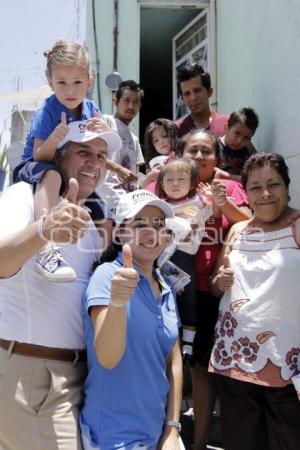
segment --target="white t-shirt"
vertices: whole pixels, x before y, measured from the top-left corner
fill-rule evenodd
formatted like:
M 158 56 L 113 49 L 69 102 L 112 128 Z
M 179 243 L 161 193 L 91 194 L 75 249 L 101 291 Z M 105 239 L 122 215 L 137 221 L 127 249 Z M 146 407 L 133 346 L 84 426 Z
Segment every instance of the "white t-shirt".
M 45 346 L 72 349 L 85 348 L 85 343 L 81 313 L 82 303 L 82 297 L 88 283 L 93 262 L 99 260 L 102 244 L 100 236 L 92 221 L 89 228 L 80 241 L 76 244 L 61 246 L 61 252 L 66 261 L 75 269 L 77 277 L 76 281 L 67 283 L 52 283 L 44 280 L 35 267 L 35 255 L 23 265 L 20 271 L 10 278 L 0 279 L 0 338 Z M 0 240 L 24 228 L 33 221 L 34 205 L 31 185 L 21 182 L 8 188 L 0 197 Z
M 132 133 L 129 127 L 121 121 L 113 116 L 108 115 L 104 115 L 104 117 L 110 127 L 119 134 L 122 140 L 122 146 L 119 151 L 108 154 L 109 159 L 121 165 L 136 174 L 140 165 L 144 164 L 144 159 L 139 142 L 138 137 Z M 132 191 L 138 188 L 137 183 L 126 183 L 119 179 L 116 173 L 108 171 L 105 181 L 96 191 L 112 210 L 115 208 L 122 194 L 128 192 Z

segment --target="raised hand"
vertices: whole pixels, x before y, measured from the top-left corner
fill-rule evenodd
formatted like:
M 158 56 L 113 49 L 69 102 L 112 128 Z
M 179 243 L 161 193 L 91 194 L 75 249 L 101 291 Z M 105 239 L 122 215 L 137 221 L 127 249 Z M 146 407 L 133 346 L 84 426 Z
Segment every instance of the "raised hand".
M 132 255 L 131 247 L 127 244 L 124 244 L 122 249 L 123 263 L 123 267 L 126 268 L 132 269 L 133 268 Z
M 88 212 L 77 203 L 77 199 L 79 187 L 76 179 L 72 178 L 69 181 L 69 188 L 66 197 L 46 215 L 42 227 L 41 234 L 46 241 L 52 241 L 58 243 L 63 243 L 74 244 L 82 237 L 83 233 L 87 230 L 90 219 Z
M 88 119 L 85 123 L 86 127 L 87 130 L 99 133 L 107 131 L 113 131 L 109 126 L 100 113 L 95 111 L 94 114 L 93 118 Z
M 234 272 L 232 268 L 231 267 L 230 260 L 228 255 L 224 255 L 223 260 L 223 265 L 219 268 L 217 276 L 217 280 L 219 289 L 224 292 L 225 291 L 230 290 L 234 282 Z
M 223 207 L 226 204 L 227 200 L 226 189 L 226 185 L 219 179 L 214 178 L 211 184 L 212 190 L 212 199 L 214 204 L 219 207 Z
M 138 273 L 133 269 L 132 258 L 132 253 L 131 248 L 128 244 L 124 244 L 122 249 L 123 259 L 123 267 L 118 268 L 115 272 L 112 278 L 111 293 L 111 305 L 117 307 L 121 307 L 125 306 L 132 297 L 138 283 L 139 279 Z
M 214 179 L 230 179 L 230 174 L 228 172 L 221 169 L 217 167 L 214 168 L 215 176 L 214 174 Z
M 147 174 L 147 176 L 148 182 L 152 182 L 157 181 L 158 177 L 159 174 L 163 167 L 163 165 L 155 165 Z
M 137 175 L 128 169 L 120 165 L 117 169 L 116 172 L 119 178 L 125 182 L 129 183 L 132 182 L 136 182 L 138 177 L 137 176 Z
M 210 184 L 208 183 L 201 182 L 198 184 L 197 191 L 197 192 L 200 198 L 202 199 L 203 203 L 204 206 L 208 205 L 212 203 L 212 188 Z
M 56 144 L 58 143 L 65 138 L 69 130 L 67 123 L 66 113 L 62 111 L 61 115 L 61 119 L 60 123 L 59 123 L 51 134 L 50 137 L 55 143 Z
M 70 203 L 78 204 L 77 203 L 77 198 L 79 190 L 79 188 L 78 181 L 74 178 L 70 178 L 69 181 L 69 186 L 65 199 L 66 200 Z

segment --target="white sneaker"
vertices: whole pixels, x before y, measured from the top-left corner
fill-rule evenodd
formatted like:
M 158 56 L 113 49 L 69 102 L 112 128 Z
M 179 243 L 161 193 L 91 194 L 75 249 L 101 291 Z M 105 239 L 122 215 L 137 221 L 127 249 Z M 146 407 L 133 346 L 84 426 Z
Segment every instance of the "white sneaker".
M 50 247 L 45 250 L 37 253 L 36 262 L 36 267 L 38 271 L 47 281 L 54 282 L 70 282 L 76 280 L 76 274 L 73 268 L 69 266 L 63 258 L 60 251 L 57 247 Z

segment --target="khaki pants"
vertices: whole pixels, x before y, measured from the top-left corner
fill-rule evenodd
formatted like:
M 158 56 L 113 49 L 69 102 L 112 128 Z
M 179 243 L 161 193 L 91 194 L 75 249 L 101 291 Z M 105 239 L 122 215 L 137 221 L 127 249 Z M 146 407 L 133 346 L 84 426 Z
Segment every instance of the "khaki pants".
M 0 450 L 82 450 L 78 419 L 78 410 L 81 400 L 81 390 L 86 374 L 86 363 L 79 363 L 74 367 L 71 362 L 58 361 L 28 357 L 10 353 L 0 348 Z

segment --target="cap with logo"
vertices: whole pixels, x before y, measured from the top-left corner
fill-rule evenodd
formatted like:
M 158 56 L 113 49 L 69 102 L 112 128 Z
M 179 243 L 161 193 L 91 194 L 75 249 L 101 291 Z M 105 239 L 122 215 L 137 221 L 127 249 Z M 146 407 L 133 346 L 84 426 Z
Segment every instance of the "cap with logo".
M 145 206 L 155 206 L 159 208 L 164 214 L 166 218 L 174 218 L 174 213 L 173 209 L 166 201 L 162 200 L 152 193 L 146 190 L 141 189 L 135 191 L 124 194 L 119 201 L 116 210 L 116 216 L 115 220 L 118 227 L 124 220 L 134 218 Z
M 68 141 L 79 143 L 87 142 L 97 138 L 99 138 L 105 141 L 107 145 L 109 151 L 119 151 L 122 145 L 122 141 L 120 137 L 116 132 L 112 131 L 97 131 L 86 129 L 86 121 L 75 121 L 68 124 L 69 130 L 66 136 L 57 145 L 58 150 L 63 147 Z

